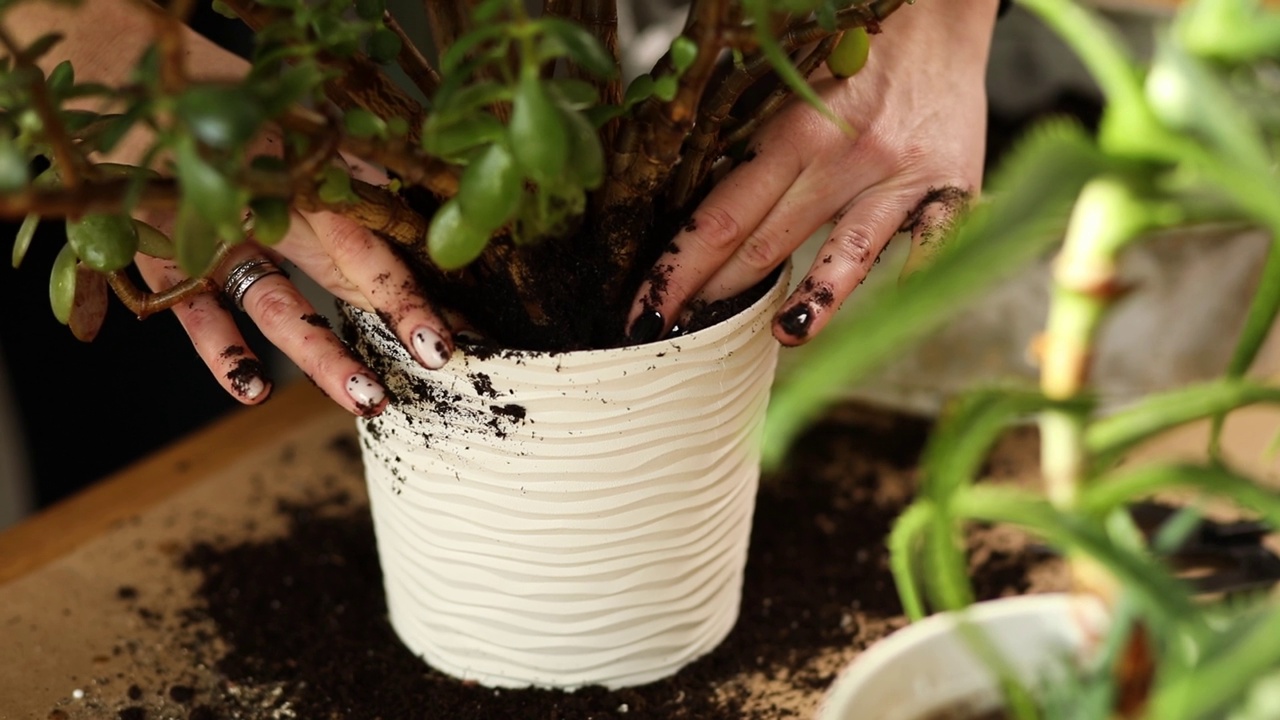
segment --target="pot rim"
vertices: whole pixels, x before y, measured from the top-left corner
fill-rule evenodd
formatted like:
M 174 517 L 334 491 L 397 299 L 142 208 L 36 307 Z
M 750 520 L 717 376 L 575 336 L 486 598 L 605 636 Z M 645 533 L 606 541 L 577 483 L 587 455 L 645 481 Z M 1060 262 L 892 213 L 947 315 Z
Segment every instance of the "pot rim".
M 691 333 L 643 344 L 567 351 L 546 351 L 506 348 L 455 341 L 455 357 L 450 361 L 464 360 L 470 363 L 485 363 L 495 360 L 538 360 L 553 359 L 560 362 L 569 361 L 577 365 L 630 355 L 660 356 L 680 349 L 685 344 L 705 345 L 719 342 L 736 333 L 754 321 L 765 308 L 774 306 L 789 290 L 792 262 L 788 260 L 774 272 L 777 276 L 774 283 L 760 298 L 734 315 L 714 324 Z M 484 347 L 485 353 L 479 354 L 467 351 L 474 347 Z

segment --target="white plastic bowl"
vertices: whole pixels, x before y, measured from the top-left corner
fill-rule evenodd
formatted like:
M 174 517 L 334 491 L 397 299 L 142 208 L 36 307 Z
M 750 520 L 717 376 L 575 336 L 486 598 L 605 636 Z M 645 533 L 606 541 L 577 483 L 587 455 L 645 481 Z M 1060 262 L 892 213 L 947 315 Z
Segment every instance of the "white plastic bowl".
M 984 664 L 958 630 L 958 616 L 940 613 L 906 627 L 877 643 L 856 658 L 834 682 L 818 713 L 819 720 L 919 720 L 960 705 L 980 710 L 997 706 L 1000 698 L 996 675 Z M 1046 594 L 1014 597 L 979 603 L 968 610 L 964 618 L 985 634 L 1021 682 L 1032 687 L 1064 671 L 1066 662 L 1091 648 L 1105 629 L 1107 616 L 1101 603 L 1090 595 Z

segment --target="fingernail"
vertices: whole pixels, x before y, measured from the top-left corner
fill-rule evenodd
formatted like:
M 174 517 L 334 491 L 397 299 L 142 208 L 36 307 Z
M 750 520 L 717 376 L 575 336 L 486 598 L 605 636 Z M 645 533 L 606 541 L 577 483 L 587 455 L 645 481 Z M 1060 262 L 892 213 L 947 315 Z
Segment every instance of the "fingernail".
M 447 346 L 439 335 L 428 327 L 422 326 L 412 332 L 411 337 L 414 350 L 419 360 L 426 368 L 434 370 L 442 368 L 448 361 L 451 355 Z
M 663 315 L 659 311 L 649 308 L 639 315 L 633 323 L 628 336 L 629 341 L 635 344 L 643 344 L 652 342 L 658 339 L 662 331 L 664 323 Z
M 357 404 L 362 412 L 379 406 L 385 398 L 385 391 L 382 386 L 372 379 L 362 374 L 356 374 L 349 377 L 346 384 L 346 389 L 349 395 Z
M 241 398 L 251 401 L 256 399 L 263 394 L 267 387 L 264 377 L 264 369 L 262 363 L 253 358 L 241 358 L 226 376 L 233 389 Z
M 779 325 L 789 335 L 798 339 L 806 338 L 813 319 L 814 314 L 811 307 L 805 303 L 801 303 L 783 312 L 779 319 Z

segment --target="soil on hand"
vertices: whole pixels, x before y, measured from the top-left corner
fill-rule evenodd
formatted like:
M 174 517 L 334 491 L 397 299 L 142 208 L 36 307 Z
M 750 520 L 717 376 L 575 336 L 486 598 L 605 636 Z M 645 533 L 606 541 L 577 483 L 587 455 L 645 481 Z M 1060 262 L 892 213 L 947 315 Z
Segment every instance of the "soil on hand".
M 165 617 L 196 663 L 217 680 L 194 682 L 191 668 L 171 668 L 172 718 L 242 719 L 529 718 L 566 720 L 656 718 L 759 720 L 810 716 L 817 699 L 852 655 L 904 623 L 887 567 L 884 541 L 891 524 L 910 497 L 914 468 L 928 426 L 922 421 L 846 408 L 812 430 L 798 445 L 785 473 L 764 479 L 755 520 L 740 621 L 721 647 L 672 678 L 641 687 L 614 691 L 593 687 L 570 693 L 540 690 L 493 690 L 436 673 L 401 645 L 388 624 L 370 519 L 363 498 L 341 495 L 316 503 L 281 503 L 277 510 L 289 519 L 289 532 L 271 540 L 198 544 L 184 552 L 183 565 L 201 578 L 199 592 L 183 612 Z M 1026 591 L 1031 581 L 1027 570 L 1044 565 L 1029 549 L 994 544 L 975 556 L 975 574 L 982 597 Z M 128 608 L 139 602 L 130 588 L 121 588 L 113 600 Z M 122 694 L 116 713 L 141 708 Z M 345 437 L 353 464 L 358 462 L 354 442 Z

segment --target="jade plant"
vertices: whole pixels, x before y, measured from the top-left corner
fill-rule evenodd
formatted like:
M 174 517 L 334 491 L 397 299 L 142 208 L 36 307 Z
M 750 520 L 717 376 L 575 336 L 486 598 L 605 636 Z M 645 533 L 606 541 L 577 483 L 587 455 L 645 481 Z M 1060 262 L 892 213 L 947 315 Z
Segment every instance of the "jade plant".
M 1102 18 L 1073 0 L 1019 0 L 1065 39 L 1093 73 L 1106 102 L 1096 138 L 1067 121 L 1052 121 L 1032 131 L 988 186 L 988 199 L 956 232 L 945 254 L 913 284 L 892 290 L 827 338 L 777 396 L 771 419 L 773 457 L 820 407 L 833 377 L 855 378 L 943 320 L 950 307 L 1062 240 L 1054 262 L 1046 328 L 1035 348 L 1041 379 L 1039 387 L 979 387 L 950 402 L 923 453 L 918 497 L 897 521 L 889 541 L 891 565 L 906 613 L 915 620 L 934 610 L 962 610 L 974 601 L 964 537 L 970 524 L 1004 524 L 1021 528 L 1068 559 L 1077 592 L 1098 594 L 1111 608 L 1110 631 L 1099 657 L 1059 684 L 1035 693 L 1009 685 L 1009 718 L 1192 720 L 1280 717 L 1280 604 L 1275 598 L 1238 596 L 1218 603 L 1204 600 L 1174 570 L 1169 558 L 1190 535 L 1207 500 L 1229 501 L 1273 530 L 1280 530 L 1280 491 L 1234 469 L 1217 448 L 1223 418 L 1234 409 L 1257 403 L 1280 403 L 1280 388 L 1246 377 L 1280 309 L 1280 99 L 1274 88 L 1280 52 L 1280 14 L 1249 0 L 1194 0 L 1158 31 L 1153 58 L 1135 61 Z M 1200 223 L 1259 227 L 1270 233 L 1272 244 L 1233 356 L 1219 379 L 1149 395 L 1116 412 L 1102 413 L 1088 380 L 1099 329 L 1128 290 L 1119 262 L 1125 252 L 1157 231 Z M 1041 444 L 1039 488 L 980 482 L 986 457 L 1001 433 L 1027 420 L 1038 420 Z M 1130 449 L 1170 428 L 1204 420 L 1213 427 L 1205 462 L 1122 463 Z M 1136 502 L 1172 490 L 1201 497 L 1153 532 L 1141 530 L 1133 515 Z M 994 670 L 1009 670 L 988 652 Z
M 546 0 L 537 13 L 518 0 L 424 2 L 429 30 L 412 34 L 382 0 L 214 0 L 214 10 L 242 20 L 255 32 L 250 72 L 238 81 L 200 82 L 183 71 L 183 25 L 194 5 L 187 0 L 160 7 L 141 0 L 131 10 L 152 18 L 153 42 L 126 82 L 110 85 L 79 82 L 75 68 L 65 62 L 44 73 L 39 63 L 60 41 L 56 33 L 20 45 L 0 15 L 0 213 L 21 222 L 12 261 L 19 265 L 40 221 L 66 222 L 67 244 L 53 266 L 50 290 L 54 313 L 82 339 L 94 336 L 111 292 L 142 318 L 216 287 L 208 277 L 229 248 L 249 236 L 269 246 L 289 229 L 290 209 L 340 211 L 395 244 L 411 259 L 440 304 L 461 309 L 472 325 L 512 345 L 575 348 L 619 341 L 626 302 L 666 243 L 663 235 L 706 193 L 718 161 L 743 153 L 744 141 L 794 94 L 819 104 L 805 77 L 825 62 L 846 77 L 865 60 L 869 36 L 904 0 L 696 0 L 684 28 L 655 67 L 624 86 L 619 69 L 616 6 L 612 0 Z M 191 279 L 157 294 L 138 286 L 128 268 L 138 252 L 175 260 Z M 137 129 L 149 138 L 134 165 L 100 161 Z M 358 160 L 387 170 L 390 184 L 362 183 L 346 168 Z M 137 219 L 149 211 L 173 212 L 176 221 L 169 235 Z M 264 137 L 276 138 L 282 151 L 264 151 Z M 552 317 L 570 326 L 550 328 Z

